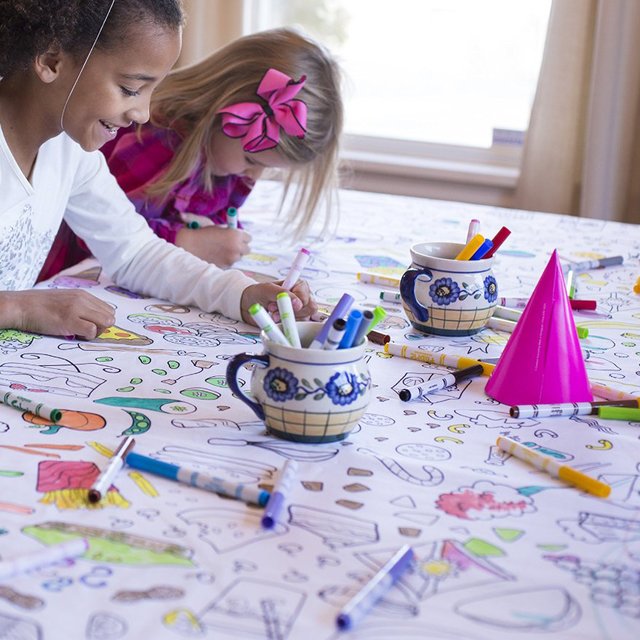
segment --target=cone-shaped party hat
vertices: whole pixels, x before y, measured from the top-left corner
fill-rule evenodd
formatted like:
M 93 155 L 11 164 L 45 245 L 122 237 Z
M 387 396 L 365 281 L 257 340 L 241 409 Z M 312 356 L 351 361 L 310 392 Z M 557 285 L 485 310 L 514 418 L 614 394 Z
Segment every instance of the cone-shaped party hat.
M 576 402 L 589 402 L 593 400 L 560 263 L 556 251 L 554 251 L 486 386 L 486 393 L 491 397 L 507 405 Z

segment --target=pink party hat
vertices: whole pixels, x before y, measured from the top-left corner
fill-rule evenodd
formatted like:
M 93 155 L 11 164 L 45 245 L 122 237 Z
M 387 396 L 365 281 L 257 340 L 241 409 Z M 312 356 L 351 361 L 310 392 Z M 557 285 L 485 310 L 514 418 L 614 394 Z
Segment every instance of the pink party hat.
M 554 251 L 486 386 L 486 394 L 507 405 L 579 402 L 589 402 L 593 400 L 560 263 L 556 251 Z

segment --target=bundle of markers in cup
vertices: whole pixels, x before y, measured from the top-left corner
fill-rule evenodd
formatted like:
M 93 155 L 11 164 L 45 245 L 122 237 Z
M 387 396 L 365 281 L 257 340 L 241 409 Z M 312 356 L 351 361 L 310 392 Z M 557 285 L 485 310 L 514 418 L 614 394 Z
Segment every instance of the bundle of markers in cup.
M 323 349 L 327 350 L 351 348 L 360 345 L 368 335 L 370 336 L 375 326 L 386 316 L 386 312 L 383 308 L 378 306 L 371 310 L 352 309 L 354 302 L 354 298 L 345 292 L 340 299 L 333 310 L 309 345 L 309 349 Z M 282 331 L 276 324 L 267 311 L 258 303 L 251 306 L 249 312 L 255 322 L 271 341 L 287 346 L 302 348 L 290 297 L 287 292 L 280 292 L 276 298 L 281 321 Z M 383 342 L 387 336 L 382 336 Z

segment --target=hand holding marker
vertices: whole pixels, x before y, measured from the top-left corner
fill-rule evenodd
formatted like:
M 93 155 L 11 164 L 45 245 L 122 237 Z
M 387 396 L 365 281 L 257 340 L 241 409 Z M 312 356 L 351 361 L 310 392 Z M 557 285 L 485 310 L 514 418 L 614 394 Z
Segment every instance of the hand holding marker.
M 238 229 L 238 210 L 234 207 L 229 207 L 227 210 L 227 227 L 230 229 Z
M 289 272 L 281 285 L 284 289 L 289 290 L 292 288 L 299 278 L 310 256 L 310 252 L 306 248 L 301 248 L 293 262 Z

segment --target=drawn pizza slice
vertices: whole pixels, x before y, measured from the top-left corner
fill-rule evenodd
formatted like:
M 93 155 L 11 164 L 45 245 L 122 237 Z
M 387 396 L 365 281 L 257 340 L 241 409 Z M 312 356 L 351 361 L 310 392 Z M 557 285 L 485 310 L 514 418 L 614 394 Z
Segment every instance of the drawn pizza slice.
M 139 346 L 148 345 L 154 343 L 151 339 L 133 332 L 114 325 L 114 326 L 109 327 L 98 336 L 89 341 L 95 343 L 109 343 L 113 344 Z

